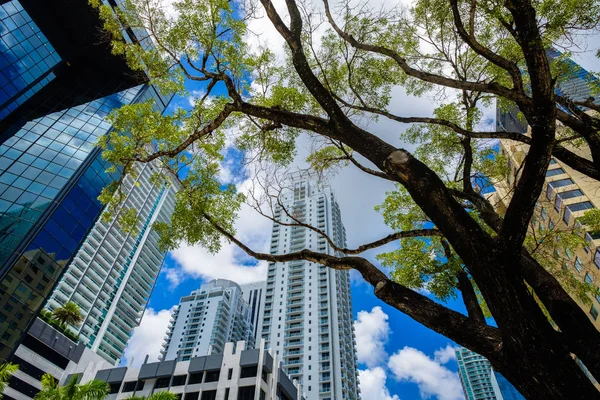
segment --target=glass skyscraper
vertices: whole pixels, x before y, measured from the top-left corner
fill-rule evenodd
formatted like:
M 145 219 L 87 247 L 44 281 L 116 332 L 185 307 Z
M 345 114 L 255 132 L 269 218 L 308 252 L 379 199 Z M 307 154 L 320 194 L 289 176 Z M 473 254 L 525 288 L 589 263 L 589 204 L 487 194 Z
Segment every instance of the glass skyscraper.
M 103 43 L 99 34 L 102 24 L 98 11 L 92 8 L 87 1 L 67 1 L 49 2 L 33 0 L 4 0 L 0 6 L 0 143 L 14 134 L 27 122 L 54 112 L 74 107 L 142 84 L 148 80 L 143 74 L 132 73 L 123 57 L 111 54 L 109 43 Z M 136 33 L 129 31 L 124 34 L 134 41 Z M 105 0 L 105 4 L 116 6 L 115 2 Z
M 47 38 L 25 10 L 19 1 L 13 0 L 0 6 L 0 83 L 0 121 L 21 105 L 35 93 L 56 77 L 53 71 L 62 60 Z
M 350 280 L 348 271 L 339 271 L 307 261 L 293 261 L 269 264 L 261 335 L 267 342 L 267 348 L 273 348 L 282 359 L 284 370 L 292 379 L 298 379 L 302 385 L 307 400 L 360 399 L 357 375 L 357 362 L 350 290 Z M 342 223 L 340 210 L 332 190 L 327 187 L 319 187 L 315 179 L 303 170 L 293 175 L 292 190 L 283 200 L 284 207 L 295 217 L 326 232 L 338 247 L 344 247 L 346 243 L 345 230 Z M 270 254 L 282 254 L 306 249 L 334 255 L 336 253 L 323 237 L 304 227 L 279 225 L 275 223 L 273 227 Z M 282 209 L 277 209 L 274 217 L 285 223 L 294 223 Z
M 79 305 L 84 318 L 79 326 L 71 327 L 87 345 L 91 349 L 113 364 L 119 362 L 134 328 L 139 325 L 153 289 L 166 253 L 158 248 L 159 234 L 151 228 L 155 221 L 168 222 L 174 209 L 176 183 L 159 186 L 152 183 L 150 178 L 156 169 L 155 163 L 135 165 L 136 174 L 125 178 L 124 184 L 127 191 L 123 206 L 137 211 L 138 223 L 137 232 L 129 234 L 120 231 L 116 217 L 107 223 L 100 220 L 96 222 L 85 239 L 47 303 L 46 308 L 51 311 L 71 301 Z
M 14 0 L 0 4 L 0 217 L 0 360 L 7 358 L 14 350 L 39 311 L 101 212 L 102 207 L 97 198 L 103 187 L 120 176 L 120 172 L 106 173 L 108 167 L 94 143 L 112 128 L 104 119 L 110 111 L 123 105 L 153 99 L 157 109 L 163 111 L 170 99 L 145 82 L 147 78 L 132 73 L 121 58 L 110 54 L 109 45 L 99 45 L 98 33 L 101 26 L 97 11 L 92 9 L 87 2 L 42 2 L 31 0 Z
M 98 138 L 109 130 L 110 126 L 103 118 L 113 109 L 128 103 L 146 100 L 150 96 L 156 99 L 157 107 L 166 108 L 152 86 L 143 85 L 113 95 L 27 122 L 16 134 L 0 146 L 0 268 L 0 357 L 4 358 L 9 354 L 48 296 L 102 210 L 98 197 L 103 187 L 119 177 L 119 172 L 107 173 L 108 164 L 102 159 L 100 149 L 93 146 Z

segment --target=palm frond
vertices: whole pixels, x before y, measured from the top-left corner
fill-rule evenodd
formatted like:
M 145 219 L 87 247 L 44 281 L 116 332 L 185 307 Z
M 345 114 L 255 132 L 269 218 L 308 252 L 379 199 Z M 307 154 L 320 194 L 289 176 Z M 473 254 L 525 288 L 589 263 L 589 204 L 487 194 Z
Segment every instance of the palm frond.
M 177 395 L 174 393 L 166 391 L 161 391 L 163 392 L 159 392 L 152 394 L 149 398 L 148 396 L 147 400 L 177 400 Z

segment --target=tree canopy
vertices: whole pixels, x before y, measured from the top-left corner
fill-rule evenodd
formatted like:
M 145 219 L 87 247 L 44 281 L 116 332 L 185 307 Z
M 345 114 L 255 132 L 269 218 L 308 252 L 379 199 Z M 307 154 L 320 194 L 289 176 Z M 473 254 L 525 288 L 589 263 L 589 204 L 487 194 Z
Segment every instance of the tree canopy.
M 195 98 L 192 110 L 179 109 L 169 115 L 158 114 L 149 103 L 127 105 L 109 116 L 115 130 L 101 139 L 104 157 L 126 173 L 134 173 L 133 164 L 154 162 L 160 165 L 153 179 L 157 183 L 176 179 L 180 188 L 171 222 L 155 224 L 165 248 L 173 248 L 184 242 L 217 251 L 223 236 L 252 256 L 272 263 L 304 259 L 340 270 L 355 269 L 373 288 L 376 296 L 424 325 L 485 357 L 528 398 L 599 398 L 599 393 L 571 356 L 575 355 L 595 378 L 600 379 L 600 334 L 548 266 L 529 230 L 551 157 L 593 179 L 600 180 L 600 106 L 592 99 L 576 99 L 557 93 L 556 86 L 580 71 L 566 60 L 568 50 L 558 57 L 547 57 L 550 48 L 568 49 L 584 35 L 598 32 L 600 4 L 597 0 L 504 1 L 417 0 L 407 7 L 401 3 L 378 7 L 367 2 L 316 0 L 287 0 L 281 4 L 270 1 L 178 0 L 169 9 L 159 0 L 126 0 L 118 11 L 95 0 L 91 3 L 99 9 L 112 40 L 113 52 L 126 58 L 132 68 L 149 75 L 150 82 L 163 90 L 185 94 L 185 81 L 203 82 L 203 93 Z M 391 231 L 388 236 L 354 249 L 342 248 L 326 236 L 335 255 L 306 250 L 280 255 L 258 253 L 236 238 L 233 225 L 242 202 L 263 203 L 282 209 L 281 192 L 269 190 L 277 180 L 263 172 L 266 165 L 285 168 L 296 154 L 295 141 L 303 134 L 314 140 L 314 150 L 307 160 L 318 173 L 350 164 L 373 177 L 398 184 L 379 208 Z M 498 213 L 473 182 L 485 175 L 492 183 L 507 176 L 506 159 L 493 153 L 490 141 L 499 139 L 525 144 L 528 149 L 504 213 Z M 232 184 L 224 188 L 218 177 L 227 145 L 243 152 L 266 193 L 261 198 L 238 193 Z M 391 106 L 392 89 L 400 87 L 409 95 L 434 97 L 439 104 L 431 116 L 413 116 Z M 529 135 L 494 128 L 483 120 L 484 110 L 495 104 L 502 110 L 518 109 L 521 120 L 530 126 Z M 258 39 L 258 45 L 249 45 L 249 22 L 258 18 L 271 25 L 285 43 L 284 56 Z M 120 217 L 124 230 L 132 225 L 127 211 L 121 207 L 122 180 L 107 187 L 100 198 Z M 399 148 L 374 132 L 370 123 L 379 119 L 394 121 L 402 142 L 416 149 Z M 381 265 L 392 267 L 390 277 L 361 253 L 400 240 L 399 250 L 378 255 Z M 286 211 L 279 217 L 262 212 L 279 223 L 304 226 L 326 237 L 324 232 Z M 442 301 L 460 293 L 468 312 L 467 316 L 445 307 Z M 414 290 L 427 283 L 439 301 L 434 301 Z M 122 26 L 137 33 L 138 42 L 124 41 Z M 597 80 L 588 79 L 590 94 L 600 90 Z M 576 245 L 577 232 L 570 233 L 568 246 Z

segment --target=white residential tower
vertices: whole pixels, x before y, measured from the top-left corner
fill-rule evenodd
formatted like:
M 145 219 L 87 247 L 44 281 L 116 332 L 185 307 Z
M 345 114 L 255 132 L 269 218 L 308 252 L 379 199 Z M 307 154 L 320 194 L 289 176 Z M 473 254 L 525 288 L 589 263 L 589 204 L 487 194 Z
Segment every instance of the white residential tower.
M 237 283 L 223 279 L 216 279 L 204 284 L 188 296 L 182 297 L 179 304 L 173 312 L 161 353 L 161 360 L 166 361 L 173 360 L 186 361 L 194 357 L 223 353 L 226 342 L 246 341 L 246 348 L 254 348 L 255 339 L 252 330 L 249 307 L 243 298 L 241 288 Z
M 307 400 L 359 399 L 359 392 L 357 374 L 357 363 L 350 291 L 350 280 L 348 271 L 338 271 L 307 261 L 295 261 L 283 263 L 269 263 L 262 332 L 262 336 L 277 355 L 281 356 L 285 372 L 293 379 L 297 379 L 302 385 Z M 283 201 L 284 209 L 276 209 L 275 218 L 284 223 L 292 223 L 292 219 L 286 214 L 285 209 L 296 218 L 325 232 L 338 247 L 344 247 L 346 239 L 339 208 L 334 195 L 329 187 L 319 187 L 316 180 L 303 171 L 293 175 L 293 190 Z M 333 255 L 337 254 L 326 240 L 315 232 L 304 227 L 274 224 L 272 233 L 271 254 L 282 254 L 307 249 Z
M 124 183 L 126 194 L 123 207 L 136 209 L 139 220 L 137 232 L 130 234 L 121 233 L 116 217 L 106 224 L 100 218 L 91 229 L 84 242 L 46 304 L 46 309 L 52 310 L 70 301 L 79 305 L 84 317 L 83 322 L 77 327 L 72 327 L 91 350 L 95 351 L 112 364 L 117 363 L 121 357 L 134 328 L 139 325 L 166 254 L 158 248 L 159 234 L 151 228 L 155 221 L 169 222 L 174 206 L 176 188 L 174 184 L 154 185 L 150 178 L 155 171 L 152 163 L 136 165 L 136 176 L 126 176 Z

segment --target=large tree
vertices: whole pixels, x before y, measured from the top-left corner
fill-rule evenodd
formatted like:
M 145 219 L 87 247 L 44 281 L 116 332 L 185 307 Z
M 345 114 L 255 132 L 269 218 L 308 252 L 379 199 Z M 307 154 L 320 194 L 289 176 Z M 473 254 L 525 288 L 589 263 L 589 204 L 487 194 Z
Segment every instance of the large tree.
M 167 249 L 185 242 L 217 250 L 223 236 L 256 258 L 276 263 L 304 259 L 336 269 L 358 271 L 380 299 L 433 330 L 488 358 L 528 399 L 600 398 L 599 393 L 572 357 L 576 357 L 600 380 L 600 334 L 559 282 L 531 253 L 526 243 L 529 225 L 552 156 L 591 178 L 600 179 L 600 120 L 596 116 L 600 107 L 591 100 L 577 101 L 556 93 L 556 83 L 577 72 L 559 59 L 549 61 L 547 49 L 576 43 L 578 35 L 595 32 L 600 16 L 600 4 L 594 0 L 495 1 L 417 0 L 409 9 L 373 7 L 369 3 L 289 0 L 276 6 L 271 1 L 179 0 L 168 9 L 158 0 L 129 0 L 117 12 L 94 1 L 105 20 L 115 53 L 124 55 L 133 67 L 148 72 L 152 82 L 166 91 L 184 92 L 185 80 L 206 84 L 191 111 L 179 110 L 168 116 L 158 115 L 149 103 L 126 106 L 111 116 L 115 130 L 101 140 L 105 158 L 132 174 L 135 162 L 158 162 L 162 167 L 155 178 L 158 183 L 173 172 L 181 186 L 171 224 L 156 224 Z M 232 225 L 245 197 L 230 186 L 224 188 L 217 178 L 223 149 L 230 144 L 244 151 L 251 163 L 289 164 L 295 153 L 294 143 L 299 135 L 309 135 L 317 145 L 309 160 L 318 171 L 349 163 L 372 177 L 397 183 L 381 209 L 393 233 L 351 250 L 326 237 L 336 256 L 306 250 L 280 255 L 258 253 L 237 239 Z M 494 162 L 489 153 L 489 139 L 504 139 L 524 143 L 529 147 L 506 212 L 500 216 L 472 183 L 476 175 L 502 176 L 501 156 Z M 479 129 L 482 109 L 495 101 L 503 108 L 517 107 L 531 134 Z M 391 91 L 400 86 L 411 95 L 433 95 L 441 102 L 432 117 L 415 117 L 389 107 Z M 285 41 L 284 60 L 265 44 L 248 46 L 248 21 L 261 16 Z M 368 123 L 378 117 L 397 122 L 399 135 L 406 123 L 415 124 L 403 134 L 405 140 L 420 145 L 414 153 L 383 140 Z M 412 290 L 426 281 L 442 300 L 459 292 L 469 313 L 465 316 Z M 124 228 L 132 224 L 131 213 L 121 207 L 123 180 L 108 187 L 101 197 L 119 215 Z M 400 251 L 380 255 L 382 262 L 395 268 L 390 278 L 361 253 L 400 240 Z M 324 236 L 325 232 L 306 224 L 289 209 L 278 217 L 263 213 L 281 224 L 302 225 Z M 122 26 L 138 35 L 138 42 L 123 42 Z M 280 196 L 267 190 L 265 199 L 281 209 Z M 586 159 L 570 149 L 570 141 L 591 153 Z M 422 257 L 426 248 L 434 249 L 438 255 Z M 494 326 L 484 316 L 482 304 L 493 318 Z

